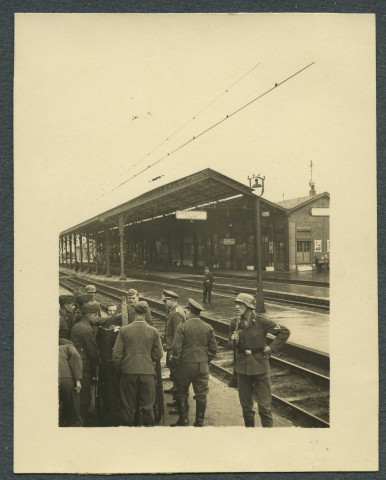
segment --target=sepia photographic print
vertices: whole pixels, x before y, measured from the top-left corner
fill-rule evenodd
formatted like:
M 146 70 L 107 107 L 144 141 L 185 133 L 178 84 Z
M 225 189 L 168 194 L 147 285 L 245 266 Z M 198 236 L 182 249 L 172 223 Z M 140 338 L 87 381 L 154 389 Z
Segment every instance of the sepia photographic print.
M 16 14 L 15 21 L 15 467 L 16 473 L 141 473 L 377 470 L 378 367 L 377 342 L 375 76 L 375 17 L 369 14 Z M 26 368 L 25 352 L 32 340 L 35 348 Z

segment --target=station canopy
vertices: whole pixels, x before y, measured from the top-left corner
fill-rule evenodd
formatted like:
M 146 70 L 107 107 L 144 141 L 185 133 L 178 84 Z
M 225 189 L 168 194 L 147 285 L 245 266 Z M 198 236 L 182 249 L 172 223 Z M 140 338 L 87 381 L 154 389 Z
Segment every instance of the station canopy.
M 61 235 L 76 233 L 96 232 L 111 224 L 116 224 L 120 216 L 124 216 L 124 223 L 129 224 L 171 214 L 178 210 L 194 209 L 209 203 L 228 199 L 240 195 L 254 197 L 247 186 L 209 168 L 164 185 L 143 194 L 103 213 L 61 232 Z

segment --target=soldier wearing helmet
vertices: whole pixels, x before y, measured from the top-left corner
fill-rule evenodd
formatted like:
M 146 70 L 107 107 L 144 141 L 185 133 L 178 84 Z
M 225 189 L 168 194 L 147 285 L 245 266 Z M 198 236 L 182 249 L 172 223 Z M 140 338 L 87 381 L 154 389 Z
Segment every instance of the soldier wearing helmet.
M 253 406 L 254 396 L 257 400 L 259 416 L 263 427 L 273 427 L 271 407 L 271 389 L 269 371 L 269 355 L 273 352 L 277 352 L 289 337 L 290 331 L 286 328 L 262 316 L 257 316 L 255 312 L 255 301 L 253 296 L 245 293 L 240 293 L 236 298 L 235 303 L 237 315 L 230 323 L 230 339 L 236 344 L 236 362 L 235 369 L 237 373 L 237 379 L 239 398 L 246 427 L 255 427 Z M 269 333 L 276 337 L 269 347 L 266 343 L 266 335 Z

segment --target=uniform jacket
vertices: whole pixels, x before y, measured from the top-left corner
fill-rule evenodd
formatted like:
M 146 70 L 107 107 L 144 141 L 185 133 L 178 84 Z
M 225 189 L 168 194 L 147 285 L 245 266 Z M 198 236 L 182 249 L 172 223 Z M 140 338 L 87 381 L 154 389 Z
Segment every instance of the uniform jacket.
M 59 379 L 64 378 L 72 378 L 74 381 L 82 379 L 82 360 L 80 355 L 73 344 L 73 343 L 66 339 L 59 339 Z
M 113 353 L 113 363 L 116 369 L 124 374 L 154 374 L 154 369 L 153 362 L 160 360 L 163 356 L 163 352 L 159 334 L 156 328 L 149 325 L 143 320 L 135 320 L 134 322 L 121 328 L 114 346 Z
M 213 284 L 214 278 L 212 273 L 205 273 L 204 276 L 203 284 L 207 289 L 211 289 Z
M 77 350 L 80 354 L 82 358 L 84 371 L 90 371 L 92 362 L 98 364 L 99 362 L 98 350 L 93 329 L 86 318 L 82 317 L 82 318 L 78 323 L 74 325 L 71 331 L 70 338 Z
M 217 346 L 214 334 L 213 328 L 198 317 L 192 317 L 187 319 L 184 323 L 180 323 L 175 334 L 172 349 L 173 357 L 178 358 L 183 362 L 199 362 L 210 361 L 216 356 L 217 350 Z
M 137 315 L 134 309 L 134 306 L 130 304 L 127 304 L 128 316 L 128 322 L 129 324 L 133 323 L 136 316 Z M 148 324 L 152 326 L 153 325 L 152 318 L 149 305 L 147 303 L 147 311 L 145 315 L 145 319 Z
M 71 313 L 67 312 L 67 310 L 63 307 L 61 307 L 59 311 L 59 338 L 64 338 L 69 339 L 70 337 L 70 331 L 73 324 L 73 319 Z
M 172 347 L 173 341 L 175 334 L 177 328 L 179 324 L 185 321 L 185 313 L 181 307 L 176 303 L 171 309 L 166 312 L 165 321 L 165 344 L 166 350 L 170 350 Z
M 289 337 L 290 331 L 285 327 L 263 317 L 257 316 L 252 311 L 251 323 L 246 329 L 245 319 L 239 316 L 239 323 L 238 327 L 239 333 L 239 340 L 237 346 L 237 350 L 235 370 L 239 373 L 249 375 L 256 375 L 264 373 L 269 370 L 269 357 L 261 351 L 266 347 L 266 335 L 269 333 L 276 337 L 270 345 L 271 351 L 277 352 Z M 237 317 L 230 322 L 230 337 L 236 328 Z M 246 354 L 244 350 L 260 350 L 257 352 L 252 352 L 252 354 Z

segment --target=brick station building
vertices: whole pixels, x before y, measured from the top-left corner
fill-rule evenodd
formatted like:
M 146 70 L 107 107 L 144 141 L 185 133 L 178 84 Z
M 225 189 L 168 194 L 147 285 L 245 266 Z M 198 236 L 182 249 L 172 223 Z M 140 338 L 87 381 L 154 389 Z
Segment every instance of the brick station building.
M 208 168 L 150 191 L 60 233 L 59 244 L 59 256 L 61 266 L 73 267 L 77 261 L 81 269 L 109 275 L 116 272 L 122 278 L 130 274 L 130 270 L 139 268 L 154 269 L 174 269 L 185 268 L 202 270 L 203 265 L 224 269 L 253 270 L 256 265 L 256 197 L 247 186 Z M 288 270 L 313 263 L 315 240 L 321 240 L 323 252 L 329 250 L 329 222 L 327 217 L 318 215 L 323 211 L 314 209 L 322 208 L 325 216 L 329 203 L 329 194 L 325 193 L 295 200 L 274 203 L 260 197 L 262 254 L 262 269 Z

